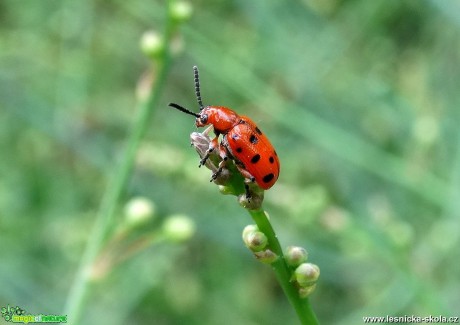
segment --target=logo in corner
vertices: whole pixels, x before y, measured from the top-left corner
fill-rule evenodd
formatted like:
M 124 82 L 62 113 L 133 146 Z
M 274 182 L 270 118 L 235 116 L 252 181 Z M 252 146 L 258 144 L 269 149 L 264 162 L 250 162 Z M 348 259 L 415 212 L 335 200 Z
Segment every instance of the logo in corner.
M 26 311 L 18 306 L 12 307 L 8 305 L 7 307 L 1 307 L 1 314 L 5 321 L 15 323 L 21 323 L 25 324 L 32 323 L 67 323 L 67 315 L 45 315 L 41 314 L 35 315 L 26 313 Z

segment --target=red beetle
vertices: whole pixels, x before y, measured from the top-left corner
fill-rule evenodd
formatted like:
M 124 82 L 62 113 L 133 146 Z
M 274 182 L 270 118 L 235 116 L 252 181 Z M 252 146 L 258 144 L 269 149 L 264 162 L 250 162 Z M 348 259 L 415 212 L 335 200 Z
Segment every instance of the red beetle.
M 268 189 L 272 187 L 279 177 L 280 169 L 280 163 L 276 152 L 268 139 L 251 119 L 245 116 L 241 116 L 229 108 L 221 106 L 204 106 L 201 99 L 198 68 L 193 66 L 194 74 L 196 96 L 200 109 L 200 113 L 195 113 L 175 103 L 170 103 L 169 106 L 196 117 L 196 126 L 201 127 L 212 124 L 216 136 L 211 142 L 206 154 L 200 161 L 200 166 L 204 164 L 212 151 L 218 148 L 222 161 L 217 172 L 213 174 L 212 179 L 216 178 L 225 166 L 225 162 L 229 157 L 234 160 L 238 169 L 245 178 L 250 181 L 255 182 L 263 189 Z M 218 141 L 219 135 L 223 136 L 219 145 Z

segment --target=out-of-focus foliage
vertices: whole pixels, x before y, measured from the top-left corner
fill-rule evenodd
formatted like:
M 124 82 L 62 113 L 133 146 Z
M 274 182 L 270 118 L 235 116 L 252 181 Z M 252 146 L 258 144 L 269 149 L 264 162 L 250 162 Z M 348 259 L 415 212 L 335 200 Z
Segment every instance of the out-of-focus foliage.
M 161 242 L 139 252 L 102 275 L 92 287 L 84 317 L 84 324 L 293 324 L 297 320 L 268 267 L 257 263 L 241 241 L 241 229 L 251 222 L 246 212 L 236 204 L 235 198 L 223 196 L 209 183 L 210 171 L 198 168 L 198 156 L 189 146 L 189 133 L 194 131 L 193 118 L 166 107 L 171 100 L 197 111 L 192 76 L 192 65 L 200 67 L 202 93 L 205 104 L 225 105 L 253 118 L 276 146 L 282 166 L 279 182 L 266 193 L 265 204 L 283 245 L 306 246 L 310 260 L 321 267 L 321 276 L 311 302 L 323 324 L 358 324 L 364 315 L 456 315 L 460 301 L 460 211 L 460 111 L 460 7 L 458 1 L 373 1 L 315 0 L 293 1 L 239 1 L 193 1 L 193 18 L 181 28 L 182 52 L 176 58 L 161 105 L 155 112 L 149 132 L 138 155 L 137 166 L 117 214 L 121 224 L 124 204 L 133 196 L 145 196 L 155 203 L 157 217 L 143 227 L 158 229 L 166 216 L 185 213 L 196 222 L 196 235 L 187 243 Z M 146 29 L 163 29 L 164 2 L 155 0 L 109 1 L 28 1 L 4 0 L 0 4 L 0 306 L 18 305 L 32 314 L 61 314 L 111 170 L 122 153 L 134 114 L 136 82 L 150 65 L 139 49 L 139 39 Z

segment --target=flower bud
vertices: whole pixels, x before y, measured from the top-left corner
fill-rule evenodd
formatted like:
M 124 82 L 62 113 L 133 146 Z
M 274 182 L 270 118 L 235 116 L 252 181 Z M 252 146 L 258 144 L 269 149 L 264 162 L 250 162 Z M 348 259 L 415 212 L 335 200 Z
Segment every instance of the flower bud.
M 132 198 L 124 207 L 125 219 L 127 224 L 135 226 L 146 222 L 154 216 L 155 210 L 155 206 L 153 202 L 147 198 L 143 197 Z
M 268 249 L 266 250 L 261 251 L 257 252 L 254 252 L 255 257 L 261 262 L 267 264 L 271 264 L 277 260 L 279 256 L 275 254 L 275 253 Z
M 187 216 L 183 215 L 174 215 L 167 218 L 164 222 L 162 228 L 165 236 L 171 240 L 177 242 L 185 241 L 192 237 L 195 231 L 195 225 L 193 221 Z
M 162 37 L 158 32 L 154 31 L 147 31 L 142 35 L 141 40 L 141 44 L 140 42 L 142 52 L 148 57 L 152 59 L 158 57 L 164 50 L 164 42 Z
M 301 287 L 305 287 L 310 286 L 316 282 L 319 277 L 320 273 L 319 267 L 317 265 L 310 263 L 302 263 L 301 265 L 297 267 L 294 274 L 295 274 L 295 278 L 297 282 Z
M 316 288 L 316 284 L 312 284 L 312 285 L 305 287 L 303 287 L 299 288 L 298 293 L 299 291 L 299 296 L 302 298 L 306 298 L 312 294 Z
M 174 57 L 178 56 L 184 52 L 185 46 L 185 42 L 183 36 L 184 35 L 177 33 L 179 34 L 174 34 L 170 41 L 169 47 L 171 55 L 176 56 Z
M 209 180 L 220 186 L 224 186 L 229 183 L 228 182 L 231 176 L 231 172 L 225 166 L 216 177 L 212 176 L 212 178 L 213 179 Z M 223 194 L 225 194 L 224 192 Z
M 177 22 L 183 22 L 187 20 L 191 17 L 193 10 L 191 3 L 184 1 L 176 1 L 172 3 L 171 10 L 171 17 Z
M 258 231 L 259 230 L 257 226 L 258 225 L 248 225 L 243 229 L 242 236 L 243 239 L 246 243 L 245 239 L 249 234 L 249 233 Z
M 230 186 L 220 185 L 218 186 L 220 193 L 221 193 L 225 195 L 235 195 L 235 193 L 234 188 Z
M 246 209 L 251 210 L 255 210 L 260 209 L 263 202 L 264 197 L 264 193 L 263 190 L 255 190 L 253 189 L 259 186 L 253 185 L 255 186 L 250 187 L 249 192 L 250 196 L 248 199 L 246 193 L 244 193 L 238 196 L 238 201 L 240 205 Z
M 267 246 L 268 240 L 264 233 L 263 233 L 259 231 L 253 231 L 255 232 L 251 232 L 247 233 L 247 235 L 243 237 L 243 239 L 246 245 L 250 250 L 254 252 L 258 252 L 262 250 Z
M 291 266 L 296 267 L 303 263 L 307 261 L 308 255 L 307 251 L 303 248 L 298 246 L 289 246 L 285 255 L 285 259 L 288 265 Z

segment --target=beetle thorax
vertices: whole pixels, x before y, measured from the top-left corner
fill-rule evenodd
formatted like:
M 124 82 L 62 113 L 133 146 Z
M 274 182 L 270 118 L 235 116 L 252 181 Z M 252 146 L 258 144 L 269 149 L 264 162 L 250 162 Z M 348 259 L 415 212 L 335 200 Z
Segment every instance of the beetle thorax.
M 196 126 L 201 127 L 206 125 L 213 124 L 214 130 L 221 134 L 225 134 L 231 130 L 235 126 L 239 123 L 240 119 L 239 115 L 232 110 L 228 108 L 220 106 L 206 106 L 200 113 L 200 117 L 196 121 Z

